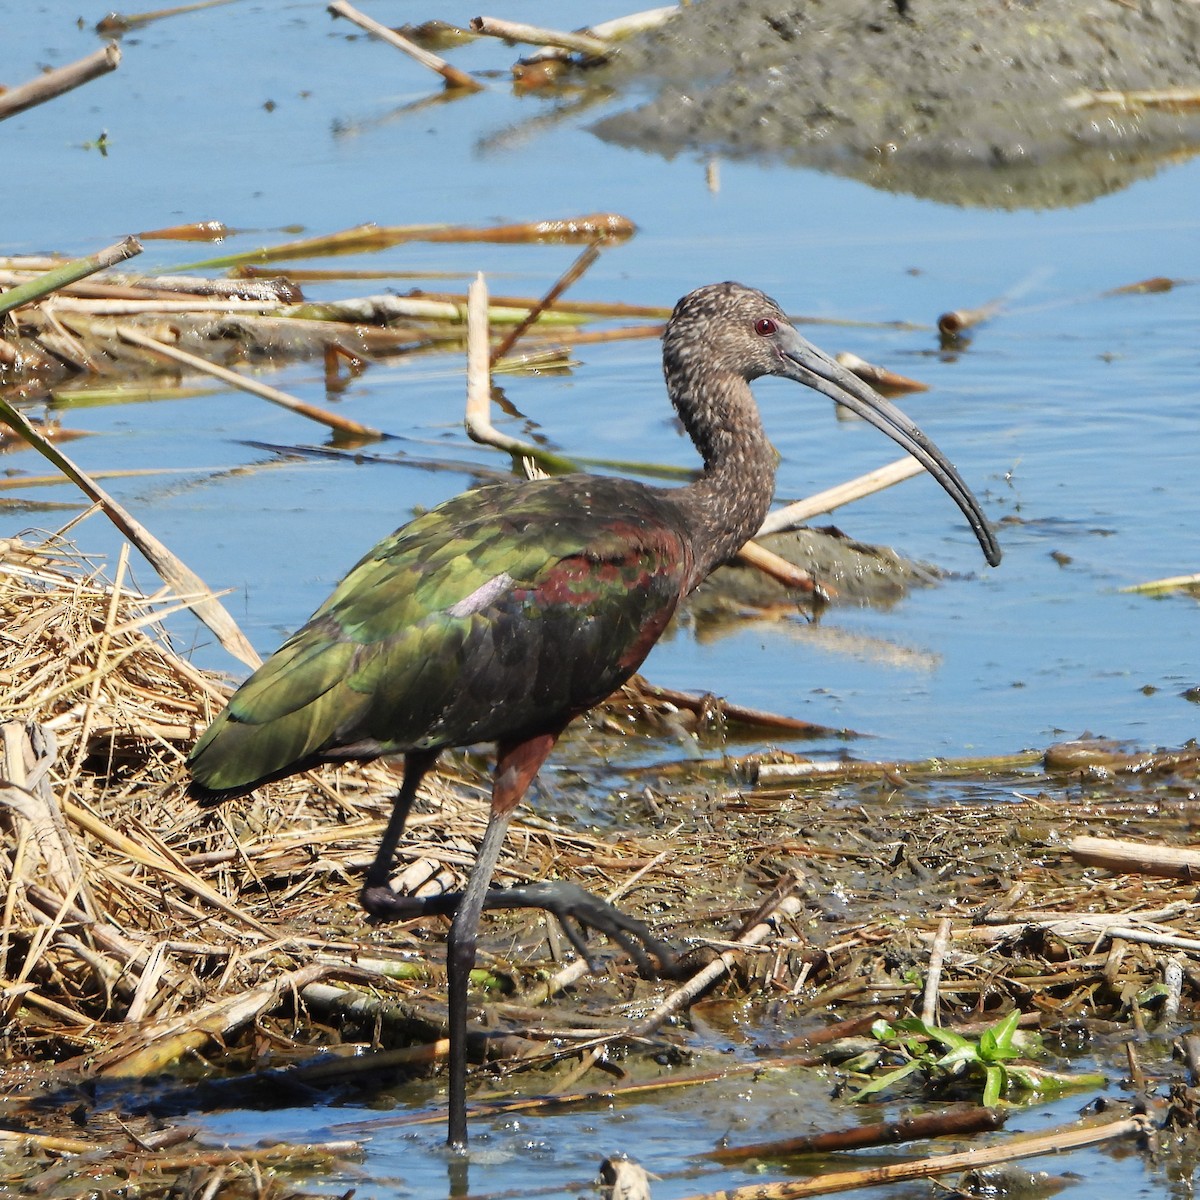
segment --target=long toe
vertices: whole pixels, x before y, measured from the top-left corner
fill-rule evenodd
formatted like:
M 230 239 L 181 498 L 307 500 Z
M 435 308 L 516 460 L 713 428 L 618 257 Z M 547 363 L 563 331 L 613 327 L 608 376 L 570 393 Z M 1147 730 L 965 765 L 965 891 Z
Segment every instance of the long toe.
M 577 951 L 591 963 L 590 957 L 576 926 L 602 933 L 621 946 L 633 957 L 644 977 L 673 978 L 678 970 L 678 957 L 671 948 L 652 933 L 646 924 L 572 883 L 564 881 L 544 881 L 510 888 L 490 890 L 485 901 L 487 908 L 528 907 L 540 908 L 554 916 Z

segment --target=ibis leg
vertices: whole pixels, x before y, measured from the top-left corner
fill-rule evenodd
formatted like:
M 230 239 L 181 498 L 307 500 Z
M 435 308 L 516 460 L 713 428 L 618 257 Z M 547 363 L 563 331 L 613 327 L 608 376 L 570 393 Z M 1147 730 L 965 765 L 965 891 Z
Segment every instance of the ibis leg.
M 447 945 L 449 1062 L 449 1099 L 448 1146 L 464 1152 L 467 1142 L 466 1107 L 466 1036 L 469 974 L 474 966 L 479 919 L 512 813 L 557 739 L 556 735 L 543 735 L 515 744 L 499 745 L 490 815 L 468 882 L 456 908 Z
M 409 753 L 405 758 L 405 772 L 388 823 L 360 894 L 360 902 L 365 910 L 375 916 L 392 919 L 405 919 L 424 915 L 419 903 L 410 898 L 397 895 L 389 885 L 396 850 L 407 821 L 411 807 L 421 781 L 437 760 L 437 751 Z

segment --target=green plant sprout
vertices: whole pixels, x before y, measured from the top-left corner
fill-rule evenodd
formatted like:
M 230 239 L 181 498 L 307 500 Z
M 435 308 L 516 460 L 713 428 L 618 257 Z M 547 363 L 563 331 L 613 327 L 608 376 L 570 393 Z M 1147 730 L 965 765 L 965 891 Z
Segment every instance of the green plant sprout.
M 1055 1072 L 1014 1060 L 1040 1057 L 1044 1051 L 1039 1033 L 1018 1030 L 1021 1013 L 1015 1010 L 972 1040 L 954 1031 L 927 1024 L 918 1018 L 907 1018 L 892 1023 L 881 1019 L 872 1025 L 870 1033 L 888 1052 L 904 1057 L 902 1065 L 872 1079 L 850 1098 L 854 1103 L 878 1096 L 912 1074 L 922 1073 L 929 1088 L 937 1088 L 964 1077 L 982 1081 L 982 1105 L 992 1107 L 1003 1101 L 1013 1104 L 1012 1095 L 1018 1092 L 1025 1103 L 1051 1099 L 1070 1091 L 1101 1086 L 1105 1081 L 1103 1074 L 1080 1075 Z M 882 1059 L 882 1053 L 874 1049 L 843 1065 L 853 1071 L 867 1073 Z

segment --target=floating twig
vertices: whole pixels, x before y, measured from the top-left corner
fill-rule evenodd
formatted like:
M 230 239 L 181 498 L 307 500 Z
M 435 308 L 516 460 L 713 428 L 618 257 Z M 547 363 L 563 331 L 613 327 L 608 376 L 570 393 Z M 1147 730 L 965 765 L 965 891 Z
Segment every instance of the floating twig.
M 1125 593 L 1134 593 L 1153 594 L 1176 590 L 1200 588 L 1200 573 L 1168 577 L 1128 586 L 1119 590 Z
M 234 0 L 196 0 L 196 2 L 137 14 L 125 14 L 112 12 L 96 23 L 95 32 L 102 34 L 117 34 L 126 32 L 162 19 L 224 5 Z
M 106 46 L 71 64 L 46 72 L 28 83 L 14 87 L 0 94 L 0 120 L 10 117 L 38 104 L 45 102 L 116 69 L 121 60 L 121 50 L 115 42 L 109 42 Z
M 375 37 L 402 51 L 424 66 L 440 75 L 447 89 L 457 89 L 473 91 L 483 90 L 483 85 L 466 73 L 453 66 L 437 55 L 423 48 L 358 10 L 345 0 L 336 0 L 328 6 L 328 11 L 336 17 L 344 17 Z
M 470 29 L 478 34 L 500 38 L 507 41 L 559 47 L 592 59 L 605 58 L 611 49 L 610 42 L 591 33 L 579 33 L 556 30 L 487 16 L 477 16 L 470 20 Z

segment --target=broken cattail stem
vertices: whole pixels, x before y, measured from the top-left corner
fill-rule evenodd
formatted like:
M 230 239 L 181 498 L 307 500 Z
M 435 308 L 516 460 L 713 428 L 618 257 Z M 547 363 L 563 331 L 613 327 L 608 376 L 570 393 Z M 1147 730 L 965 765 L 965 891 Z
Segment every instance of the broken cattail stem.
M 467 399 L 464 425 L 471 439 L 481 444 L 494 446 L 518 457 L 526 457 L 560 471 L 567 465 L 565 460 L 550 454 L 543 449 L 521 441 L 496 429 L 491 420 L 491 386 L 488 341 L 488 307 L 486 283 L 480 272 L 471 285 L 468 295 L 467 316 Z
M 543 298 L 520 296 L 502 296 L 490 294 L 491 305 L 507 308 L 532 308 L 539 305 L 546 310 L 596 318 L 638 318 L 666 320 L 671 316 L 671 307 L 611 302 L 580 300 L 568 300 L 557 297 L 550 302 Z M 420 298 L 431 301 L 455 304 L 466 304 L 466 295 L 462 293 L 442 293 L 422 290 L 413 294 L 413 298 Z M 289 276 L 303 278 L 308 272 L 289 272 Z
M 756 536 L 760 537 L 794 528 L 821 514 L 828 513 L 841 506 L 887 488 L 921 473 L 925 468 L 915 459 L 908 455 L 888 465 L 773 512 L 765 519 Z
M 164 18 L 194 12 L 234 2 L 234 0 L 197 0 L 197 2 L 135 14 L 126 14 L 111 12 L 96 24 L 95 31 L 102 34 L 121 34 Z
M 951 921 L 944 917 L 940 922 L 930 953 L 929 964 L 922 1004 L 921 1019 L 927 1027 L 936 1025 L 939 991 L 946 950 L 949 944 L 951 933 Z
M 1200 879 L 1200 851 L 1176 847 L 1086 836 L 1080 836 L 1071 840 L 1068 847 L 1073 857 L 1085 865 L 1101 867 L 1119 873 L 1133 873 L 1195 881 Z
M 111 521 L 138 549 L 163 579 L 181 595 L 195 597 L 188 605 L 212 631 L 230 654 L 253 668 L 261 664 L 259 656 L 215 595 L 197 574 L 193 572 L 158 539 L 56 447 L 47 442 L 20 412 L 0 397 L 0 418 L 58 468 L 95 503 L 101 506 Z
M 590 26 L 588 32 L 601 39 L 610 41 L 623 39 L 660 26 L 679 14 L 682 5 L 668 5 L 630 14 Z
M 929 391 L 929 385 L 909 378 L 867 361 L 849 352 L 842 352 L 835 356 L 837 362 L 851 372 L 876 388 L 895 393 L 908 393 Z
M 742 950 L 755 947 L 776 931 L 777 920 L 795 917 L 803 909 L 802 901 L 794 895 L 783 894 L 771 911 L 761 913 L 758 921 L 738 939 L 739 950 L 727 950 L 663 999 L 661 1003 L 645 1017 L 631 1025 L 626 1036 L 633 1038 L 649 1036 L 668 1019 L 687 1005 L 730 970 L 739 959 Z
M 599 256 L 601 242 L 597 241 L 588 246 L 559 278 L 540 301 L 531 306 L 524 319 L 511 329 L 491 352 L 490 360 L 491 366 L 508 354 L 519 339 L 542 315 L 544 311 L 589 269 Z
M 755 567 L 784 586 L 812 593 L 818 590 L 818 586 L 812 575 L 806 570 L 790 562 L 754 541 L 749 541 L 737 551 L 737 559 L 743 563 Z
M 1095 91 L 1085 88 L 1062 101 L 1063 107 L 1069 109 L 1077 109 L 1102 106 L 1130 110 L 1145 108 L 1187 109 L 1200 106 L 1200 89 L 1191 85 L 1148 89 Z
M 138 232 L 138 236 L 144 240 L 203 241 L 221 241 L 230 235 L 231 230 L 220 220 L 208 220 Z
M 116 69 L 121 60 L 121 50 L 115 42 L 109 42 L 106 46 L 73 63 L 47 72 L 25 84 L 12 88 L 0 95 L 0 121 L 64 93 Z
M 126 237 L 121 241 L 95 254 L 71 261 L 55 267 L 34 279 L 11 288 L 0 295 L 0 316 L 24 305 L 43 298 L 56 290 L 141 253 L 143 247 L 135 237 Z
M 562 31 L 486 16 L 477 16 L 470 21 L 470 28 L 478 34 L 496 37 L 512 42 L 554 46 L 592 58 L 603 58 L 612 50 L 609 42 L 593 34 Z
M 1105 291 L 1101 295 L 1107 297 L 1126 295 L 1155 294 L 1170 291 L 1175 287 L 1190 282 L 1189 280 L 1178 280 L 1161 276 L 1156 276 L 1129 284 L 1116 287 Z
M 950 310 L 939 316 L 937 323 L 938 330 L 945 337 L 955 337 L 989 319 L 1002 309 L 1003 305 L 1001 301 L 994 301 L 973 309 Z

